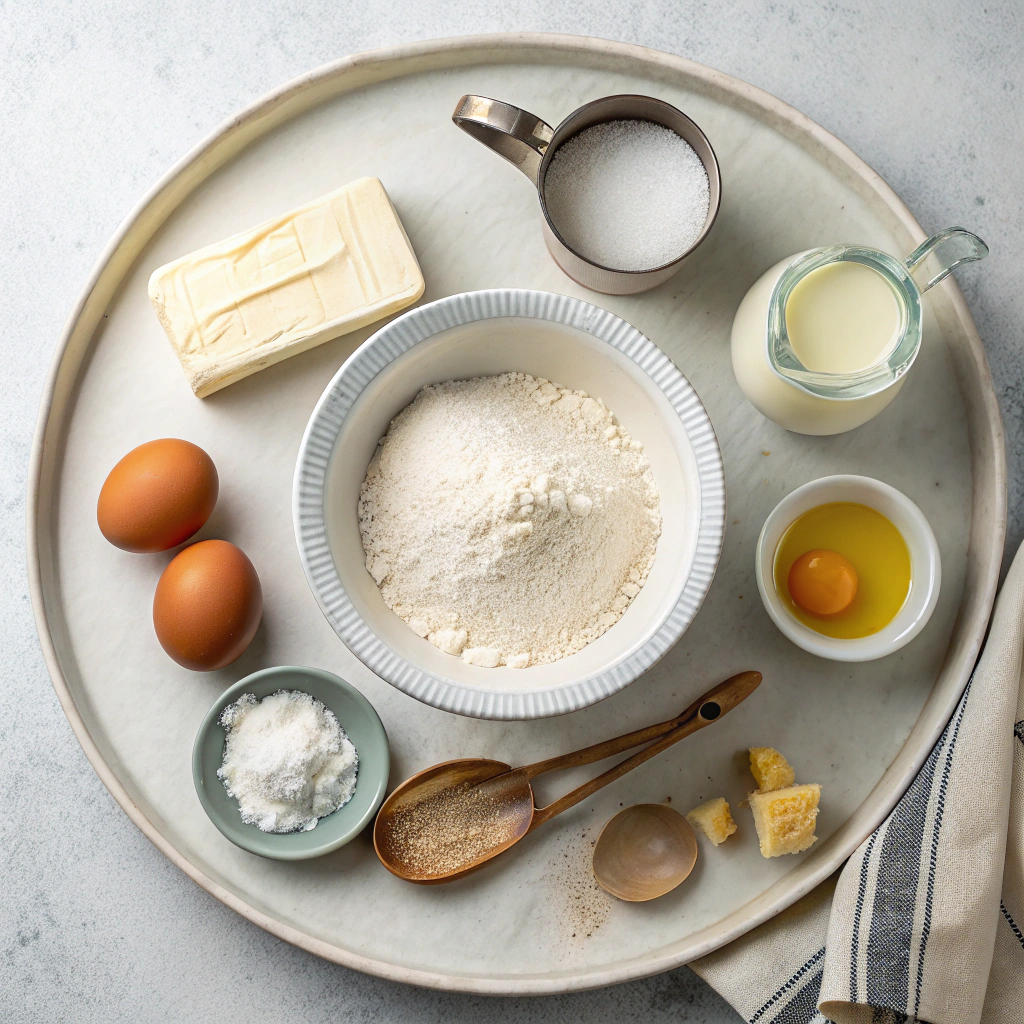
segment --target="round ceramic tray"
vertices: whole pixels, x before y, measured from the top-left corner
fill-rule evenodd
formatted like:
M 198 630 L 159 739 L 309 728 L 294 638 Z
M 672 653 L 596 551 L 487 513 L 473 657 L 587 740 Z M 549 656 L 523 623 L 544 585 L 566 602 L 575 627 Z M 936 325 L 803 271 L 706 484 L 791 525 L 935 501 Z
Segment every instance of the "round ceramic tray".
M 47 386 L 33 456 L 28 518 L 31 589 L 43 650 L 63 707 L 95 770 L 138 827 L 191 878 L 247 919 L 320 956 L 388 978 L 447 989 L 500 993 L 542 993 L 597 986 L 662 971 L 708 952 L 778 912 L 835 870 L 892 806 L 927 753 L 965 684 L 981 643 L 996 584 L 1004 532 L 1005 482 L 1002 430 L 983 350 L 962 297 L 952 278 L 928 294 L 924 349 L 899 399 L 867 426 L 832 439 L 792 436 L 764 420 L 743 400 L 731 373 L 728 338 L 732 316 L 749 283 L 785 254 L 842 239 L 905 255 L 926 235 L 886 184 L 841 143 L 787 105 L 741 82 L 673 56 L 595 39 L 552 36 L 495 36 L 412 44 L 340 61 L 289 84 L 227 123 L 168 173 L 130 214 L 102 256 L 66 327 Z M 722 446 L 728 490 L 727 533 L 718 575 L 692 627 L 651 671 L 603 702 L 572 715 L 528 722 L 472 721 L 428 707 L 373 676 L 338 640 L 307 587 L 291 530 L 291 480 L 302 431 L 323 388 L 369 330 L 336 340 L 241 381 L 203 401 L 193 397 L 149 304 L 146 285 L 153 268 L 363 175 L 383 179 L 423 265 L 429 299 L 467 290 L 514 286 L 573 294 L 605 307 L 637 327 L 674 360 L 704 401 Z M 191 785 L 190 758 L 195 731 L 220 691 L 255 668 L 302 663 L 335 672 L 359 687 L 380 713 L 393 747 L 392 786 L 427 765 L 462 754 L 526 763 L 673 716 L 708 686 L 743 668 L 762 670 L 763 686 L 736 712 L 574 808 L 481 871 L 449 886 L 421 888 L 398 881 L 377 864 L 368 834 L 318 861 L 268 862 L 234 847 L 207 819 Z M 491 94 L 554 122 L 587 100 L 615 92 L 656 94 L 684 110 L 707 132 L 722 163 L 723 204 L 713 232 L 676 278 L 651 293 L 625 298 L 592 295 L 562 275 L 545 251 L 536 196 L 524 178 L 450 124 L 451 111 L 462 93 Z M 926 513 L 940 544 L 944 581 L 938 608 L 924 633 L 896 655 L 867 665 L 830 664 L 798 650 L 776 630 L 759 604 L 753 554 L 761 523 L 783 494 L 815 477 L 838 472 L 872 475 L 898 486 Z M 151 630 L 148 608 L 166 556 L 129 555 L 106 544 L 95 525 L 94 507 L 105 473 L 131 447 L 161 435 L 189 438 L 212 454 L 223 482 L 218 510 L 199 536 L 227 537 L 249 553 L 263 580 L 266 616 L 254 643 L 238 663 L 211 675 L 190 674 L 165 658 Z M 718 794 L 733 802 L 741 832 L 717 851 L 705 847 L 687 884 L 653 904 L 614 904 L 589 878 L 590 845 L 602 823 L 625 803 L 669 800 L 682 810 Z M 761 859 L 748 812 L 736 807 L 751 785 L 743 750 L 773 744 L 790 756 L 800 780 L 823 784 L 818 843 L 802 857 Z

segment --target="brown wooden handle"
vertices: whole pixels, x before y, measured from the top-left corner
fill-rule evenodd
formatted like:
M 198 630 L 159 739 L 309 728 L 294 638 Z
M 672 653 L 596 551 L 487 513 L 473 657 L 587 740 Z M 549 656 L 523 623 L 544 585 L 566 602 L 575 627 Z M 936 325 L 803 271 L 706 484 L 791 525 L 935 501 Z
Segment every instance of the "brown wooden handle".
M 675 722 L 675 726 L 666 732 L 662 732 L 655 742 L 586 783 L 543 808 L 536 809 L 529 830 L 531 831 L 563 811 L 573 806 L 687 736 L 719 719 L 748 696 L 761 683 L 761 672 L 749 671 L 734 676 L 713 688 L 692 704 Z M 586 756 L 592 751 L 625 741 L 631 737 L 650 730 L 658 730 L 673 723 L 663 723 L 575 753 Z M 572 765 L 589 763 L 619 751 L 613 749 L 598 757 L 588 756 L 586 760 L 570 762 Z M 638 745 L 633 742 L 619 750 Z M 565 761 L 563 757 L 552 761 Z
M 710 690 L 695 701 L 676 718 L 622 735 L 567 754 L 555 757 L 513 770 L 518 774 L 522 774 L 529 780 L 549 771 L 585 765 L 604 759 L 665 735 L 697 716 L 701 707 L 711 701 L 719 703 L 723 714 L 750 693 L 761 682 L 761 673 L 749 671 L 731 677 Z M 727 707 L 723 706 L 735 693 L 743 693 Z M 706 724 L 715 719 L 705 719 L 702 724 Z
M 625 751 L 663 736 L 681 725 L 685 719 L 681 717 L 644 728 L 567 754 L 561 755 L 514 770 L 517 774 L 522 774 L 530 780 L 546 772 L 589 764 Z

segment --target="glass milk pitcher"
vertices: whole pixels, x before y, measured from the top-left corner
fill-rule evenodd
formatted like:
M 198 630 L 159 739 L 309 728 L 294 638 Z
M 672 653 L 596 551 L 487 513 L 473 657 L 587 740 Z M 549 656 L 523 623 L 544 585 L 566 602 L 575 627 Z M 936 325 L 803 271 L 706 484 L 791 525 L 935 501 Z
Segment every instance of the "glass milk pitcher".
M 922 295 L 963 263 L 984 258 L 989 249 L 978 236 L 955 226 L 931 237 L 901 261 L 870 247 L 842 244 L 806 251 L 775 264 L 750 288 L 735 314 L 731 342 L 733 369 L 741 390 L 761 413 L 790 431 L 812 435 L 836 434 L 862 425 L 883 410 L 896 396 L 920 349 L 922 333 Z

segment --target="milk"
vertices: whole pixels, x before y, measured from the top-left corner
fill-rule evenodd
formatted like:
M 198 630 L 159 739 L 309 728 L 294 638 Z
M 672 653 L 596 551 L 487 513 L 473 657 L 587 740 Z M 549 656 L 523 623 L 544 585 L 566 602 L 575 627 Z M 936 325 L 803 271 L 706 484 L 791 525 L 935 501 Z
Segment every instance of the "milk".
M 901 313 L 894 293 L 879 273 L 860 264 L 844 261 L 812 270 L 794 288 L 786 305 L 786 326 L 796 355 L 807 369 L 829 373 L 855 372 L 882 360 L 898 340 Z M 768 311 L 775 286 L 789 266 L 803 254 L 796 254 L 771 267 L 748 291 L 735 315 L 731 340 L 732 361 L 737 383 L 750 402 L 765 416 L 791 431 L 814 435 L 836 434 L 862 425 L 883 410 L 897 394 L 903 383 L 901 379 L 878 393 L 840 401 L 811 394 L 776 373 L 768 359 L 766 339 Z
M 798 282 L 791 292 L 785 307 L 785 322 L 791 345 L 798 359 L 808 370 L 827 373 L 849 373 L 861 371 L 879 362 L 891 352 L 899 336 L 901 325 L 901 309 L 892 288 L 881 274 L 865 264 L 849 261 L 840 261 L 813 270 Z

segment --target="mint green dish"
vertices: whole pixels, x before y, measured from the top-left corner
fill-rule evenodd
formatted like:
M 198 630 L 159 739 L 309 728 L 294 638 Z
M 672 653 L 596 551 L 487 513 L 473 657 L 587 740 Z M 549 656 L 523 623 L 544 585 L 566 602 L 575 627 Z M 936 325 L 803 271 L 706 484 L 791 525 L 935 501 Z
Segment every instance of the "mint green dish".
M 350 842 L 371 822 L 385 795 L 390 769 L 390 753 L 387 734 L 373 707 L 358 690 L 341 678 L 323 670 L 293 666 L 279 666 L 255 672 L 226 689 L 206 714 L 196 737 L 193 752 L 193 775 L 197 794 L 210 819 L 229 841 L 253 854 L 277 860 L 302 860 L 324 855 Z M 334 714 L 357 749 L 359 764 L 355 793 L 345 806 L 321 819 L 311 831 L 281 834 L 261 832 L 256 826 L 243 823 L 236 800 L 229 796 L 217 774 L 223 759 L 225 733 L 218 720 L 224 708 L 245 693 L 253 693 L 259 700 L 280 690 L 298 690 L 323 702 Z

